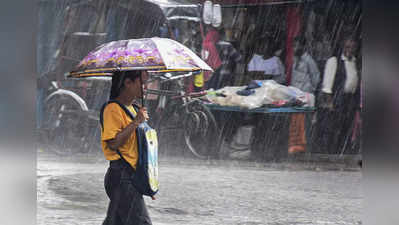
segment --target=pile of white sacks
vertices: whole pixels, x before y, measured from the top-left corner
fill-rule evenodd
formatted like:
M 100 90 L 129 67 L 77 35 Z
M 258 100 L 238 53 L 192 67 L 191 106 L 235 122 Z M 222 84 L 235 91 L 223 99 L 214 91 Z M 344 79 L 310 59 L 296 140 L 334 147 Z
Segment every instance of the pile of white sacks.
M 301 90 L 295 87 L 282 85 L 277 83 L 273 80 L 263 80 L 259 82 L 261 82 L 262 86 L 254 89 L 255 93 L 248 96 L 242 96 L 237 94 L 236 92 L 244 89 L 248 86 L 228 86 L 221 89 L 215 90 L 208 90 L 207 99 L 212 103 L 223 106 L 236 106 L 248 109 L 252 109 L 260 107 L 264 105 L 272 104 L 273 102 L 284 101 L 288 102 L 297 101 L 303 103 L 303 107 L 314 107 L 315 98 L 313 94 L 301 91 Z

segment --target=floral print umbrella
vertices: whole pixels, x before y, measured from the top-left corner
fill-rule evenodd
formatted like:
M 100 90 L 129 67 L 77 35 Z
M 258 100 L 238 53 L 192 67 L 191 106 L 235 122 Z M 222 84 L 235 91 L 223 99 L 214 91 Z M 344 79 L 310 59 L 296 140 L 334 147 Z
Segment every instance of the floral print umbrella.
M 115 41 L 103 44 L 92 51 L 79 63 L 75 69 L 68 74 L 68 77 L 78 78 L 81 77 L 112 76 L 112 71 L 145 70 L 172 71 L 190 71 L 205 70 L 212 71 L 212 69 L 199 57 L 193 52 L 185 46 L 171 39 L 154 37 L 150 38 L 123 40 Z

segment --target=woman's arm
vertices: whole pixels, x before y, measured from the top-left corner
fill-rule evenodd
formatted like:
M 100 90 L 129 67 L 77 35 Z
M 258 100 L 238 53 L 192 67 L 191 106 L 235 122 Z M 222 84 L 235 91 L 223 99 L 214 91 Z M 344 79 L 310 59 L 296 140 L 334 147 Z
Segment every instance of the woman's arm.
M 121 146 L 126 143 L 128 139 L 139 125 L 141 123 L 149 119 L 147 111 L 148 110 L 144 107 L 139 110 L 135 119 L 126 127 L 115 136 L 115 138 L 106 141 L 107 144 L 110 149 L 115 151 Z
M 136 120 L 134 120 L 126 127 L 120 132 L 114 137 L 116 138 L 106 141 L 106 142 L 108 146 L 111 150 L 115 151 L 121 146 L 126 143 L 127 139 L 132 135 L 135 130 L 139 125 Z

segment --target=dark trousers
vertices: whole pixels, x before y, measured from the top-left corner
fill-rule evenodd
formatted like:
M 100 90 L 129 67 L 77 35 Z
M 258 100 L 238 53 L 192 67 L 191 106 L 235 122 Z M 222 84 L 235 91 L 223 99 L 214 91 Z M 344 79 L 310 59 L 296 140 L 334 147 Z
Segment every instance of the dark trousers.
M 345 94 L 335 101 L 334 111 L 330 111 L 327 109 L 323 109 L 318 113 L 319 121 L 318 128 L 320 136 L 319 139 L 320 147 L 325 151 L 331 154 L 337 154 L 341 153 L 345 149 L 349 149 L 351 145 L 351 137 L 354 120 L 356 109 L 357 104 L 353 95 L 349 94 Z
M 107 171 L 104 182 L 106 192 L 110 200 L 107 212 L 107 215 L 102 225 L 152 225 L 143 197 L 135 188 L 132 183 L 131 179 L 134 175 L 131 170 L 121 159 L 116 161 L 111 161 L 110 166 Z

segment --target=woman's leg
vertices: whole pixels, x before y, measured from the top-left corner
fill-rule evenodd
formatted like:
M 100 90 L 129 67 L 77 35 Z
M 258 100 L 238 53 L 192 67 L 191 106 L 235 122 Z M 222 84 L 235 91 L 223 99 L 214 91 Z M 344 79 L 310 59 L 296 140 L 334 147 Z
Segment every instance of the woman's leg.
M 107 213 L 107 217 L 103 223 L 103 225 L 152 225 L 144 200 L 142 196 L 135 188 L 132 183 L 131 178 L 132 176 L 130 172 L 128 172 L 129 168 L 123 169 L 108 169 L 105 179 L 105 186 L 107 194 L 110 198 L 110 201 Z
M 103 223 L 103 225 L 122 225 L 122 223 L 118 215 L 118 209 L 119 201 L 121 197 L 120 184 L 121 173 L 121 169 L 113 168 L 109 167 L 107 171 L 106 176 L 105 174 L 104 184 L 106 192 L 110 200 L 108 208 L 106 217 Z
M 121 199 L 119 203 L 118 210 L 118 214 L 122 221 L 124 225 L 152 225 L 152 223 L 147 210 L 142 194 L 137 191 L 132 182 L 131 178 L 132 174 L 127 169 L 123 171 L 122 175 L 120 188 L 121 194 Z

